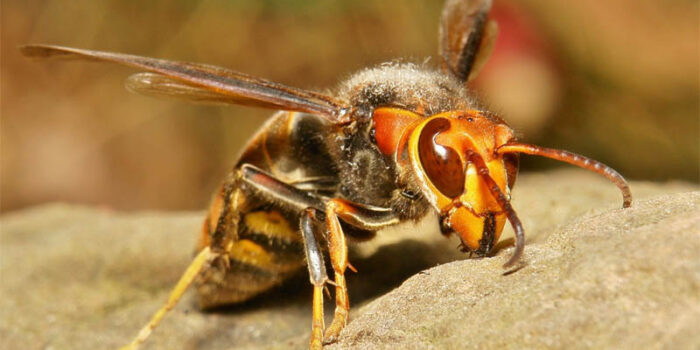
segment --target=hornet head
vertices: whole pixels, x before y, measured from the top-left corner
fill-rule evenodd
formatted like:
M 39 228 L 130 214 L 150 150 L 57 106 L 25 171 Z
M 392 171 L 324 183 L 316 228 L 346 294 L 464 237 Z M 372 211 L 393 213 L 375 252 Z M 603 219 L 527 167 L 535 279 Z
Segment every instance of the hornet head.
M 605 176 L 619 187 L 623 195 L 625 208 L 631 204 L 631 194 L 625 180 L 613 169 L 596 161 L 570 152 L 517 143 L 512 130 L 502 119 L 490 113 L 476 110 L 456 110 L 425 116 L 400 108 L 382 107 L 374 110 L 373 115 L 377 145 L 382 153 L 393 156 L 398 167 L 412 174 L 426 199 L 437 212 L 441 220 L 443 232 L 456 234 L 461 239 L 463 250 L 482 255 L 487 254 L 499 239 L 507 219 L 515 229 L 516 249 L 506 266 L 510 266 L 518 260 L 524 247 L 524 231 L 516 213 L 510 203 L 510 193 L 518 172 L 519 153 L 538 155 L 562 161 L 588 169 Z

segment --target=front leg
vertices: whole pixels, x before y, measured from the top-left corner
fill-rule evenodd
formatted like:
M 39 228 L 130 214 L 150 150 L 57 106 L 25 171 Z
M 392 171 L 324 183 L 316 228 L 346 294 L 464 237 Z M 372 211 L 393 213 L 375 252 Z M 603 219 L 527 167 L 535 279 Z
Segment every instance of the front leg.
M 325 206 L 329 251 L 331 261 L 335 276 L 336 306 L 333 321 L 326 331 L 324 337 L 326 343 L 334 342 L 341 331 L 346 325 L 349 311 L 349 300 L 344 273 L 349 265 L 347 243 L 339 219 L 360 229 L 371 231 L 376 231 L 387 226 L 393 225 L 399 222 L 398 218 L 388 209 L 367 206 L 341 199 L 335 198 L 328 201 Z

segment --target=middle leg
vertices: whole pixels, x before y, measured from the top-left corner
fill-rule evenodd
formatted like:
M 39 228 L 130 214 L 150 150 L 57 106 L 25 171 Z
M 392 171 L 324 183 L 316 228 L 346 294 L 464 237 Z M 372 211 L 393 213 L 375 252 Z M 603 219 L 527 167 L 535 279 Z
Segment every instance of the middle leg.
M 398 218 L 391 209 L 365 205 L 338 198 L 327 199 L 318 196 L 312 192 L 302 190 L 281 181 L 253 166 L 247 164 L 241 167 L 242 180 L 260 194 L 275 202 L 284 203 L 289 207 L 300 211 L 300 230 L 303 236 L 311 282 L 314 286 L 314 312 L 312 330 L 311 348 L 318 349 L 324 337 L 326 343 L 333 342 L 348 321 L 349 303 L 344 271 L 349 267 L 347 256 L 348 249 L 346 239 L 340 220 L 357 229 L 374 232 L 399 222 Z M 331 325 L 323 335 L 323 305 L 322 291 L 327 278 L 321 252 L 317 245 L 317 237 L 325 237 L 328 242 L 328 250 L 335 276 L 336 294 L 336 308 Z M 315 220 L 325 221 L 325 232 L 318 232 L 314 236 Z
M 323 289 L 328 280 L 323 255 L 318 242 L 315 232 L 319 226 L 316 223 L 318 216 L 324 216 L 315 209 L 311 208 L 307 208 L 302 214 L 300 218 L 300 228 L 303 238 L 310 281 L 313 286 L 313 309 L 312 332 L 310 342 L 310 350 L 322 349 L 323 343 L 324 318 L 323 301 Z

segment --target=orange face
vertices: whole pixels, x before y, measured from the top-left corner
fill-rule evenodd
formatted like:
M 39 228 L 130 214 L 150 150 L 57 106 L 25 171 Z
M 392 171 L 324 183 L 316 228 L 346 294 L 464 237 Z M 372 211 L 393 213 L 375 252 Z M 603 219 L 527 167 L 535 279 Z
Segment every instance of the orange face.
M 517 171 L 517 159 L 505 158 L 495 152 L 496 148 L 513 139 L 512 130 L 498 119 L 486 116 L 481 112 L 473 110 L 445 112 L 425 118 L 408 111 L 392 108 L 378 108 L 374 115 L 377 144 L 383 153 L 395 155 L 398 166 L 406 166 L 412 169 L 427 199 L 438 212 L 444 224 L 458 235 L 466 248 L 481 255 L 486 254 L 498 240 L 506 220 L 506 215 L 473 161 L 473 156 L 481 158 L 496 186 L 508 197 Z

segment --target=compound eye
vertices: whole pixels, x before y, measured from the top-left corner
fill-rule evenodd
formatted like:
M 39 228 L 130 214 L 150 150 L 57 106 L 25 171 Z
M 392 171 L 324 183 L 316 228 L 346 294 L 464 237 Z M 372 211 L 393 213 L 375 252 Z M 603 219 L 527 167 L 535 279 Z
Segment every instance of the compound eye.
M 463 165 L 458 153 L 454 149 L 436 143 L 435 138 L 441 132 L 450 129 L 450 123 L 447 119 L 441 118 L 437 118 L 428 122 L 421 131 L 418 142 L 418 151 L 423 169 L 431 182 L 444 196 L 451 198 L 456 198 L 462 194 L 464 190 L 465 177 Z

